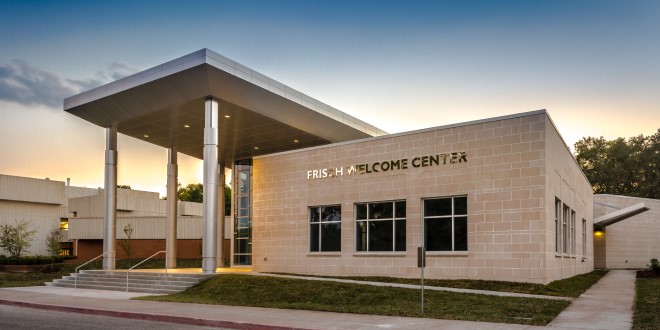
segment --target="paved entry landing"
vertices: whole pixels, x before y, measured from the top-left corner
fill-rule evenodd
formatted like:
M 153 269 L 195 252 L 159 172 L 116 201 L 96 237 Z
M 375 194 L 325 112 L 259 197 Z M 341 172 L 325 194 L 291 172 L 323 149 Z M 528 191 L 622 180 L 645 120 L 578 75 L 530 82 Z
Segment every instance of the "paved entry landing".
M 548 325 L 549 328 L 564 329 L 592 329 L 605 330 L 610 329 L 615 330 L 630 329 L 632 325 L 633 309 L 635 290 L 635 270 L 611 270 L 608 274 L 584 293 Z

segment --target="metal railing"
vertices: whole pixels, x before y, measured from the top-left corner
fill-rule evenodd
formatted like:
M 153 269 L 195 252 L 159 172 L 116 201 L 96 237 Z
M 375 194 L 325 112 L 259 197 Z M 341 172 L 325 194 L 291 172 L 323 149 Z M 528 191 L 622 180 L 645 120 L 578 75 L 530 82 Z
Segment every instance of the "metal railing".
M 84 266 L 109 253 L 113 253 L 116 251 L 108 251 L 92 259 L 77 267 L 74 272 L 74 288 L 77 288 L 77 277 L 78 269 L 82 268 Z
M 126 292 L 128 292 L 129 286 L 129 272 L 136 267 L 149 260 L 155 256 L 161 253 L 166 253 L 166 251 L 159 251 L 145 259 L 139 263 L 128 269 L 127 268 L 126 275 Z M 165 263 L 165 268 L 167 274 L 168 271 L 167 264 L 167 260 Z

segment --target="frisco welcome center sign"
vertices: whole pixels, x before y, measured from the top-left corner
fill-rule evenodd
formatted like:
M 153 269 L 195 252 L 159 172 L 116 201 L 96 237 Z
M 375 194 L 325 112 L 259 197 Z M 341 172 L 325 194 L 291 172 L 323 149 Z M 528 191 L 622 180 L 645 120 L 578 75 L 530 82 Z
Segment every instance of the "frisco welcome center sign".
M 326 168 L 307 171 L 307 179 L 319 179 L 343 176 L 345 172 L 350 175 L 364 174 L 408 169 L 410 165 L 414 168 L 436 166 L 440 165 L 467 162 L 467 157 L 466 152 L 453 152 L 440 154 L 415 157 L 411 159 L 406 158 L 402 159 L 352 165 L 343 167 Z

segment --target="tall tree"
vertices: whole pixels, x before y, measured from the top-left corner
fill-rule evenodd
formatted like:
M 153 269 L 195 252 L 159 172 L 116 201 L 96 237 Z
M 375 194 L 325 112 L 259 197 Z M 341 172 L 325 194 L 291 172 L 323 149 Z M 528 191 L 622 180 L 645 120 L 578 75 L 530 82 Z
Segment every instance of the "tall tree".
M 595 193 L 606 193 L 630 196 L 660 199 L 660 128 L 656 133 L 649 136 L 639 135 L 628 139 L 620 138 L 612 140 L 606 140 L 602 137 L 598 138 L 590 137 L 583 138 L 575 144 L 575 158 L 591 183 Z
M 186 201 L 202 203 L 203 201 L 203 186 L 200 182 L 195 184 L 188 184 L 187 186 L 178 188 L 177 193 L 178 199 L 181 201 Z M 230 213 L 231 193 L 231 189 L 227 184 L 224 187 L 225 211 L 225 215 L 229 215 Z

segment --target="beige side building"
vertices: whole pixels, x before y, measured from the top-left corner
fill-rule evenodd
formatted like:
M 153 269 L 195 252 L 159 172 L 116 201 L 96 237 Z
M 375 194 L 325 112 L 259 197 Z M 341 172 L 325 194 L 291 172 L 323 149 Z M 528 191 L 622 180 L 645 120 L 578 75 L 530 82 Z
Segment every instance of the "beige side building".
M 75 187 L 61 181 L 5 175 L 0 175 L 0 225 L 8 224 L 13 226 L 18 221 L 28 221 L 30 230 L 36 230 L 31 246 L 23 255 L 48 255 L 46 239 L 52 229 L 59 228 L 64 238 L 63 254 L 77 257 L 78 261 L 89 260 L 101 254 L 103 237 L 102 222 L 104 190 L 100 188 Z M 127 189 L 118 189 L 117 199 L 118 211 L 118 221 L 115 233 L 119 240 L 127 238 L 123 228 L 129 223 L 133 228 L 134 257 L 146 257 L 156 252 L 164 250 L 166 201 L 160 200 L 159 193 Z M 178 202 L 178 237 L 181 252 L 179 257 L 201 258 L 202 214 L 202 203 Z M 229 222 L 227 218 L 225 232 L 229 233 Z M 125 257 L 118 246 L 119 258 Z M 0 250 L 0 254 L 7 253 Z
M 642 203 L 648 210 L 624 220 L 598 229 L 594 237 L 595 251 L 595 267 L 613 269 L 633 269 L 646 268 L 651 258 L 660 258 L 660 200 L 603 194 L 594 196 L 594 218 Z
M 579 168 L 545 110 L 371 138 L 257 157 L 253 159 L 252 248 L 252 266 L 255 271 L 334 275 L 382 275 L 418 278 L 417 247 L 424 245 L 427 251 L 425 274 L 429 278 L 498 280 L 545 283 L 593 270 L 591 186 Z
M 95 189 L 66 186 L 65 182 L 46 179 L 38 179 L 0 174 L 0 225 L 14 225 L 18 222 L 26 220 L 29 224 L 29 230 L 35 230 L 31 246 L 24 254 L 29 255 L 48 255 L 46 240 L 51 230 L 59 228 L 63 229 L 64 239 L 68 240 L 66 229 L 69 216 L 67 203 L 69 196 L 78 197 L 96 193 Z M 67 254 L 71 252 L 66 245 L 65 249 Z

